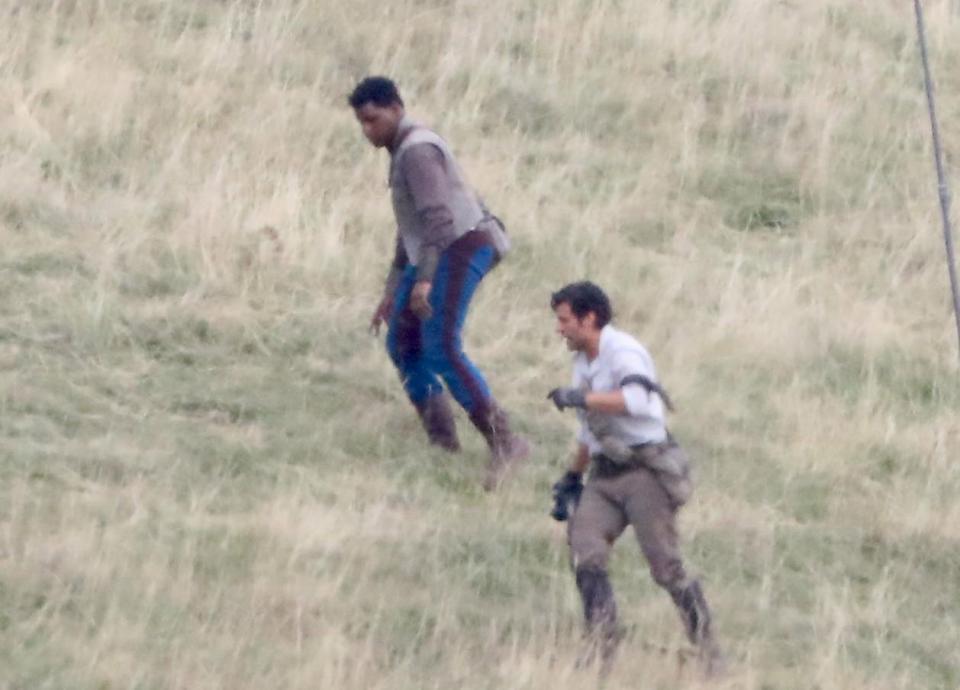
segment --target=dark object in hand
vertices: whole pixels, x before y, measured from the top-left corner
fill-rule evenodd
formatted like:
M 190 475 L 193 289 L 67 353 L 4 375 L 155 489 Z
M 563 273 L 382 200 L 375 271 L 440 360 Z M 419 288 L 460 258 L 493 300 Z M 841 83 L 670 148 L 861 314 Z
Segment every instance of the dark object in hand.
M 562 411 L 566 408 L 570 407 L 586 409 L 585 391 L 579 389 L 570 387 L 562 387 L 551 390 L 546 397 L 554 403 L 558 410 Z
M 552 488 L 554 504 L 550 514 L 553 519 L 562 522 L 567 520 L 577 505 L 583 490 L 582 475 L 569 470 Z

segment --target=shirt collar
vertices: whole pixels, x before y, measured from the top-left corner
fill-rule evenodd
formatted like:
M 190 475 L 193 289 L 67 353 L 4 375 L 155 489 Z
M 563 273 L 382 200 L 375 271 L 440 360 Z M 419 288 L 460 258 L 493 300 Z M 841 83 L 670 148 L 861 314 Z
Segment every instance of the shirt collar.
M 598 351 L 598 358 L 610 345 L 615 336 L 615 330 L 612 325 L 606 324 L 601 330 Z
M 585 352 L 578 352 L 576 358 L 586 371 L 595 373 L 600 366 L 603 359 L 604 352 L 609 349 L 611 342 L 615 337 L 615 330 L 611 325 L 607 324 L 601 330 L 597 356 L 591 361 Z

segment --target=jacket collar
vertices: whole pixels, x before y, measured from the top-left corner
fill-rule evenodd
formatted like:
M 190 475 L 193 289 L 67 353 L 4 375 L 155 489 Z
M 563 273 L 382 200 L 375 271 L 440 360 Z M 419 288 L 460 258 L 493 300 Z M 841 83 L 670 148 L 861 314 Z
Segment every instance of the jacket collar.
M 405 114 L 398 124 L 397 131 L 393 140 L 388 147 L 388 151 L 393 155 L 409 135 L 418 125 L 414 120 Z

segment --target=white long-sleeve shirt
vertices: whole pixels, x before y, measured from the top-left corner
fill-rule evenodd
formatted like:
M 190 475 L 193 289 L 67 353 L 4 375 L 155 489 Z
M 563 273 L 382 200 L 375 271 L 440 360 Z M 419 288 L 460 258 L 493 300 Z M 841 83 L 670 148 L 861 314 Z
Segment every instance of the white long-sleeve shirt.
M 578 410 L 580 426 L 576 439 L 587 446 L 591 455 L 601 452 L 601 444 L 588 427 L 587 417 L 599 418 L 607 433 L 630 445 L 665 441 L 667 436 L 664 403 L 659 394 L 648 391 L 641 383 L 630 383 L 621 387 L 621 383 L 627 376 L 642 376 L 654 382 L 658 381 L 653 361 L 648 351 L 632 336 L 608 324 L 601 331 L 598 356 L 591 362 L 583 352 L 576 353 L 573 363 L 573 386 L 585 391 L 608 392 L 622 390 L 626 407 L 625 414 L 608 414 Z

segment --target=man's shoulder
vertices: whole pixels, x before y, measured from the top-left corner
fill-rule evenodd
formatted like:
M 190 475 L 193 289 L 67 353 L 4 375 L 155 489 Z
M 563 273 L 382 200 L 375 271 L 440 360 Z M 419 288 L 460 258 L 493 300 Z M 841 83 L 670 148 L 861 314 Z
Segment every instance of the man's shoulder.
M 611 325 L 607 325 L 608 335 L 606 339 L 606 348 L 612 353 L 623 351 L 635 351 L 649 356 L 647 349 L 636 337 Z
M 646 347 L 631 335 L 623 331 L 616 331 L 608 341 L 606 359 L 611 367 L 620 368 L 625 367 L 630 370 L 637 371 L 641 373 L 652 373 L 656 370 L 653 359 Z
M 396 151 L 392 154 L 392 165 L 402 172 L 426 166 L 438 165 L 443 166 L 450 155 L 449 150 L 442 138 L 433 131 L 416 127 L 407 134 Z
M 424 144 L 431 144 L 439 148 L 443 151 L 447 148 L 446 142 L 441 136 L 431 129 L 418 123 L 413 125 L 404 138 L 397 150 L 397 155 L 401 155 L 412 148 Z

